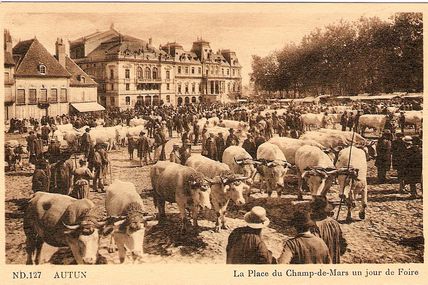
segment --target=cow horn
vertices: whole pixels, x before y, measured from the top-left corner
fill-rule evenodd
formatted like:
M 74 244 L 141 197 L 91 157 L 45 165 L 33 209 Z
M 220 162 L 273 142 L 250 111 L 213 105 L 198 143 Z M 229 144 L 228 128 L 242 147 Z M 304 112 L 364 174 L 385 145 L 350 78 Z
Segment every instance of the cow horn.
M 236 164 L 241 165 L 242 165 L 244 161 L 242 159 L 238 159 L 238 161 L 234 156 L 234 160 Z
M 205 176 L 204 180 L 210 184 L 214 184 L 214 180 L 213 180 L 209 178 L 206 178 Z M 195 182 L 192 184 L 194 185 L 197 183 Z
M 74 230 L 75 230 L 79 228 L 81 226 L 79 225 L 68 225 L 63 222 L 62 222 L 65 228 L 66 227 L 67 229 Z
M 303 179 L 310 174 L 310 171 L 307 170 L 303 172 L 301 176 L 302 180 Z
M 337 173 L 337 169 L 333 168 L 328 168 L 324 169 L 324 172 L 328 175 L 332 175 Z

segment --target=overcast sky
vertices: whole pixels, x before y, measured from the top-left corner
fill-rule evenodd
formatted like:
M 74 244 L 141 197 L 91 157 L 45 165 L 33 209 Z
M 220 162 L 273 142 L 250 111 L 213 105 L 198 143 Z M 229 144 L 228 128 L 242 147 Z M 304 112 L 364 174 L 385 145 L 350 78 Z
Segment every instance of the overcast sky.
M 173 5 L 165 4 L 132 6 L 124 4 L 118 5 L 87 6 L 75 4 L 66 6 L 48 6 L 34 7 L 38 5 L 30 3 L 17 9 L 10 10 L 4 17 L 4 26 L 10 30 L 14 41 L 30 39 L 35 36 L 49 51 L 54 52 L 54 44 L 57 37 L 72 40 L 99 30 L 107 30 L 113 22 L 116 29 L 123 33 L 146 40 L 151 36 L 156 47 L 169 41 L 176 41 L 182 44 L 189 51 L 194 40 L 200 36 L 211 43 L 211 47 L 214 51 L 227 48 L 236 51 L 238 57 L 243 68 L 243 84 L 247 85 L 251 69 L 251 55 L 255 54 L 264 56 L 275 50 L 279 49 L 289 42 L 299 43 L 302 37 L 318 27 L 322 28 L 341 19 L 352 21 L 362 16 L 369 17 L 377 16 L 386 20 L 396 12 L 404 11 L 402 6 L 373 4 L 351 5 L 326 4 L 322 5 L 304 4 L 297 5 L 259 4 L 189 4 Z M 11 11 L 22 11 L 17 13 Z

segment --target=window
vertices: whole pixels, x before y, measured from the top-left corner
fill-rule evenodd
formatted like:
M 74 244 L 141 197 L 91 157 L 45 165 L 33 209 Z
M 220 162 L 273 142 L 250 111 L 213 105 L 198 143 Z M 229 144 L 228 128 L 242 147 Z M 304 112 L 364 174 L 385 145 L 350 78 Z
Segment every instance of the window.
M 125 99 L 125 103 L 126 105 L 130 105 L 131 103 L 130 96 L 126 96 Z
M 126 79 L 130 79 L 130 70 L 129 69 L 125 69 L 125 77 Z
M 170 90 L 170 84 L 168 82 L 166 85 L 166 90 Z
M 230 92 L 231 83 L 229 81 L 228 86 L 228 92 Z
M 226 69 L 227 76 L 228 75 L 230 74 L 229 69 Z
M 28 102 L 30 104 L 36 104 L 37 102 L 37 100 L 36 89 L 29 89 L 29 93 Z
M 189 87 L 187 82 L 185 85 L 185 93 L 188 93 L 189 91 Z
M 57 103 L 58 101 L 58 90 L 56 88 L 52 88 L 50 92 L 49 101 L 51 103 Z
M 181 91 L 181 84 L 180 83 L 176 86 L 178 86 L 177 89 L 178 89 L 178 93 L 181 93 L 182 89 Z
M 143 77 L 143 71 L 141 67 L 138 67 L 137 70 L 137 77 L 138 79 L 142 79 Z
M 232 69 L 232 76 L 235 76 L 235 69 Z
M 224 75 L 224 68 L 222 68 L 222 75 Z
M 166 102 L 169 103 L 170 103 L 170 95 L 166 95 Z
M 191 73 L 194 74 L 195 74 L 195 68 L 193 66 L 191 69 Z
M 46 66 L 42 64 L 41 63 L 38 67 L 39 71 L 40 74 L 45 75 L 46 73 Z
M 67 94 L 67 89 L 65 88 L 61 88 L 60 98 L 60 102 L 66 102 L 68 101 Z
M 195 83 L 192 83 L 192 93 L 195 93 Z
M 166 79 L 169 80 L 170 78 L 170 71 L 168 71 L 170 70 L 166 71 Z
M 145 77 L 146 79 L 150 79 L 151 77 L 151 71 L 149 67 L 146 67 L 145 72 Z
M 114 70 L 112 69 L 110 69 L 110 79 L 114 79 Z
M 86 80 L 84 76 L 81 76 L 81 81 L 82 83 L 86 83 Z
M 47 89 L 41 89 L 40 92 L 40 96 L 39 101 L 42 102 L 47 102 Z
M 178 71 L 177 69 L 178 74 L 181 74 L 181 66 L 178 66 Z
M 151 78 L 156 79 L 158 78 L 158 70 L 155 66 L 153 69 L 153 73 L 152 71 L 153 75 L 153 77 Z
M 25 104 L 25 89 L 18 89 L 17 92 L 16 97 L 17 95 L 16 102 L 18 104 Z
M 199 92 L 202 92 L 202 84 L 199 84 Z
M 198 67 L 198 72 L 200 75 L 202 71 L 201 67 Z
M 128 83 L 127 82 L 125 86 L 127 91 L 131 90 L 130 89 L 130 84 Z
M 111 84 L 110 88 L 111 86 L 111 89 L 109 90 L 113 91 L 114 89 L 114 84 Z
M 185 70 L 185 74 L 188 74 L 189 73 L 189 69 L 186 65 Z
M 114 106 L 115 104 L 115 98 L 114 97 L 110 97 L 110 104 Z

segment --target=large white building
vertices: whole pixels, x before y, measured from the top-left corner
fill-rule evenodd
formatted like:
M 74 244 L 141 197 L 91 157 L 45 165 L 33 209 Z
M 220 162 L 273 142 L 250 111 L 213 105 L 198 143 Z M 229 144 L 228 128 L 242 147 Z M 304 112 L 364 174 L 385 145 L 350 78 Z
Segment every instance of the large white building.
M 153 46 L 151 38 L 147 41 L 121 34 L 112 27 L 109 31 L 95 33 L 70 42 L 70 56 L 83 70 L 98 82 L 98 102 L 107 107 L 117 107 L 124 109 L 133 107 L 137 104 L 149 105 L 162 103 L 174 105 L 174 106 L 193 102 L 208 101 L 226 101 L 240 97 L 242 81 L 241 76 L 241 67 L 235 53 L 229 50 L 221 50 L 213 52 L 209 43 L 201 39 L 194 42 L 190 51 L 185 51 L 182 45 L 175 43 L 168 43 L 157 48 Z
M 52 116 L 67 114 L 74 108 L 79 109 L 80 104 L 92 103 L 95 111 L 97 104 L 97 83 L 92 79 L 77 65 L 65 54 L 65 46 L 62 39 L 58 39 L 56 43 L 56 52 L 55 56 L 51 55 L 45 48 L 36 38 L 29 40 L 21 41 L 12 48 L 12 39 L 8 31 L 4 31 L 4 35 L 5 43 L 4 48 L 5 66 L 4 76 L 5 96 L 4 100 L 5 108 L 5 121 L 14 118 L 40 118 L 45 115 Z

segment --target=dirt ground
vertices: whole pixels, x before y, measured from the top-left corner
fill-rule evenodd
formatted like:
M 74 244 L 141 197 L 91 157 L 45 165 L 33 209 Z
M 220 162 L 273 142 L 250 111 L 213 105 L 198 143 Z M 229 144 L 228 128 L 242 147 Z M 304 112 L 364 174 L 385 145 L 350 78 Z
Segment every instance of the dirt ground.
M 244 225 L 243 214 L 256 205 L 264 206 L 271 221 L 269 228 L 263 230 L 263 238 L 275 257 L 279 257 L 284 241 L 296 233 L 286 224 L 295 210 L 308 207 L 311 197 L 306 195 L 303 202 L 297 202 L 293 186 L 288 186 L 285 194 L 268 198 L 266 194 L 254 193 L 246 204 L 240 208 L 230 204 L 226 219 L 230 228 L 217 233 L 213 231 L 216 214 L 212 211 L 206 211 L 200 214 L 199 232 L 191 232 L 183 236 L 179 234 L 180 224 L 176 204 L 167 204 L 166 210 L 168 222 L 161 226 L 155 221 L 150 221 L 146 231 L 144 246 L 145 255 L 142 263 L 225 263 L 227 238 L 233 228 Z M 410 199 L 409 194 L 399 194 L 397 181 L 392 176 L 386 184 L 376 185 L 376 169 L 372 160 L 369 164 L 368 180 L 369 184 L 368 203 L 365 220 L 358 220 L 359 202 L 353 212 L 354 222 L 345 223 L 346 207 L 342 207 L 339 219 L 349 247 L 342 258 L 342 263 L 423 263 L 424 237 L 423 239 L 422 199 Z M 28 200 L 31 195 L 31 168 L 13 173 L 6 173 L 5 211 L 6 239 L 6 262 L 13 264 L 25 264 L 26 259 L 25 248 L 25 235 L 23 231 L 23 214 Z M 121 150 L 111 152 L 112 168 L 111 178 L 132 182 L 141 190 L 146 212 L 158 213 L 153 204 L 149 174 L 150 166 L 139 167 L 137 161 L 129 161 L 126 147 Z M 44 246 L 42 256 L 48 262 L 55 264 L 73 264 L 73 258 L 69 249 Z M 109 254 L 107 250 L 110 237 L 102 237 L 99 252 L 106 263 L 120 263 L 117 252 Z M 104 202 L 105 194 L 91 192 L 90 197 L 95 203 L 100 216 L 104 215 Z M 327 196 L 338 205 L 338 187 L 334 185 Z M 167 145 L 167 155 L 171 151 L 173 139 Z M 21 138 L 7 135 L 5 140 Z M 125 262 L 130 263 L 132 259 L 128 258 Z

